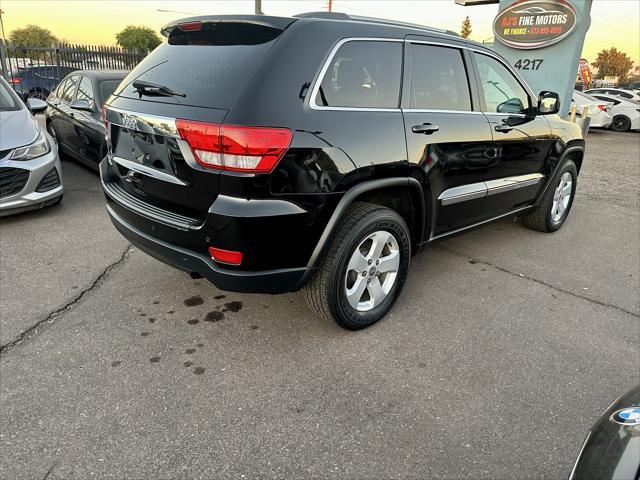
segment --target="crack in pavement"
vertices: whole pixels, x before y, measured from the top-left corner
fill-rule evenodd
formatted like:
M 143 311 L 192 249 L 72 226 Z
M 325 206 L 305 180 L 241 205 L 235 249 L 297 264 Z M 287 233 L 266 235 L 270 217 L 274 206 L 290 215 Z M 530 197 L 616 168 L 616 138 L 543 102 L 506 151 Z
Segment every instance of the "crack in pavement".
M 636 313 L 618 305 L 612 304 L 591 298 L 564 289 L 533 277 L 507 269 L 507 268 L 460 253 L 451 250 L 440 246 L 434 247 L 434 248 L 451 254 L 455 256 L 476 262 L 498 270 L 519 278 L 523 278 L 545 286 L 565 294 L 597 304 L 606 307 L 615 309 L 640 319 L 640 314 Z
M 19 334 L 16 338 L 4 345 L 0 345 L 0 357 L 7 353 L 10 349 L 28 339 L 34 335 L 40 327 L 46 324 L 51 323 L 62 313 L 73 308 L 79 302 L 83 299 L 85 295 L 99 287 L 111 271 L 117 268 L 126 261 L 133 247 L 132 245 L 128 245 L 117 261 L 107 266 L 95 279 L 89 287 L 83 290 L 65 305 L 51 312 L 47 316 Z

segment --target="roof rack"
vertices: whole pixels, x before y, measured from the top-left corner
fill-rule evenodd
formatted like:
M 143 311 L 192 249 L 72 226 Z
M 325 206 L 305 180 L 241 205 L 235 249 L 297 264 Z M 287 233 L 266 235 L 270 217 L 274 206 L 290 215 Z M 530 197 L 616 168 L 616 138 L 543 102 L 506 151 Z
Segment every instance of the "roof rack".
M 293 17 L 300 18 L 314 18 L 338 20 L 347 20 L 382 24 L 387 25 L 412 28 L 459 37 L 458 33 L 448 30 L 435 28 L 423 25 L 393 20 L 362 16 L 350 15 L 340 12 L 329 12 L 319 11 L 317 12 L 309 12 L 296 15 Z

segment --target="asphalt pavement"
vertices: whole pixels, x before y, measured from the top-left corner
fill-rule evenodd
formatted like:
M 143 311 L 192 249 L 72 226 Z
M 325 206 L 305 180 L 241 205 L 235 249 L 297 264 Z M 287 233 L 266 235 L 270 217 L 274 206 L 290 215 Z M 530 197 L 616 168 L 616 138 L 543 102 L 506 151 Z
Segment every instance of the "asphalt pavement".
M 640 382 L 640 134 L 597 131 L 590 134 L 574 207 L 563 229 L 552 235 L 534 232 L 509 219 L 428 247 L 412 260 L 407 285 L 395 307 L 384 320 L 364 331 L 348 332 L 314 317 L 306 308 L 303 293 L 276 296 L 227 293 L 162 264 L 127 244 L 108 221 L 97 174 L 71 161 L 63 162 L 66 194 L 61 206 L 0 221 L 0 450 L 0 478 L 90 479 L 203 478 L 566 478 L 592 421 L 621 393 Z

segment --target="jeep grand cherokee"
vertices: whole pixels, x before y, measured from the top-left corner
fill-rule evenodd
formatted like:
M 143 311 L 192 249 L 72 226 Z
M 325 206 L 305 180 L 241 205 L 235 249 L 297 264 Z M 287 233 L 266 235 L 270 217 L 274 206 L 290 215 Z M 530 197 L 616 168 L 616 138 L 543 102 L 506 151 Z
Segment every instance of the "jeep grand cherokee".
M 336 14 L 311 13 L 291 18 L 264 16 L 208 16 L 179 20 L 162 29 L 166 40 L 128 75 L 105 106 L 109 153 L 100 165 L 108 212 L 116 228 L 143 251 L 196 277 L 204 276 L 223 291 L 279 293 L 305 288 L 312 310 L 348 329 L 364 328 L 383 317 L 396 300 L 406 280 L 410 259 L 421 245 L 509 216 L 519 216 L 532 229 L 551 233 L 561 227 L 570 211 L 585 146 L 579 126 L 558 118 L 559 96 L 548 91 L 535 95 L 512 67 L 492 50 L 448 32 L 415 25 Z

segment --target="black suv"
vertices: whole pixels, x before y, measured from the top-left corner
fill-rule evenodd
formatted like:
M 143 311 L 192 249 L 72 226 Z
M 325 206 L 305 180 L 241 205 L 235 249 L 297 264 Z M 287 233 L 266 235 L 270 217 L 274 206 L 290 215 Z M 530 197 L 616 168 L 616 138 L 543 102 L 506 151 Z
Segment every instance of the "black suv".
M 127 76 L 107 102 L 108 155 L 100 165 L 108 212 L 116 228 L 137 247 L 164 262 L 208 280 L 225 291 L 274 293 L 289 292 L 305 287 L 311 309 L 349 329 L 365 328 L 383 317 L 396 300 L 406 279 L 410 258 L 420 245 L 511 215 L 521 216 L 526 226 L 549 233 L 561 227 L 571 207 L 585 146 L 579 126 L 558 118 L 559 96 L 548 91 L 536 96 L 506 61 L 489 49 L 445 31 L 383 20 L 317 12 L 292 18 L 261 16 L 208 16 L 181 20 L 162 29 L 167 39 Z

